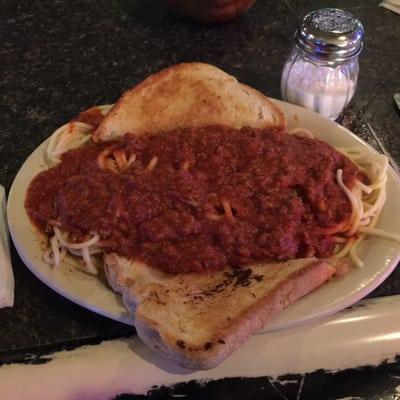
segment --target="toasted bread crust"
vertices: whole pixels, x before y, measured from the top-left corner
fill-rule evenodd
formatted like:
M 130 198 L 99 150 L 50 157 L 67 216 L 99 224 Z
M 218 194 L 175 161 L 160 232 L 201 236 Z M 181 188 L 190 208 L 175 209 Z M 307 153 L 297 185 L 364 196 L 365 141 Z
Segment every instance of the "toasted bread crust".
M 201 63 L 185 63 L 173 66 L 150 76 L 130 90 L 125 92 L 105 118 L 93 135 L 94 141 L 107 141 L 121 136 L 128 132 L 140 135 L 147 133 L 157 133 L 172 130 L 178 128 L 197 127 L 218 124 L 239 128 L 248 126 L 264 128 L 268 127 L 285 128 L 285 122 L 284 113 L 266 97 L 254 89 L 240 83 L 233 77 L 213 66 Z

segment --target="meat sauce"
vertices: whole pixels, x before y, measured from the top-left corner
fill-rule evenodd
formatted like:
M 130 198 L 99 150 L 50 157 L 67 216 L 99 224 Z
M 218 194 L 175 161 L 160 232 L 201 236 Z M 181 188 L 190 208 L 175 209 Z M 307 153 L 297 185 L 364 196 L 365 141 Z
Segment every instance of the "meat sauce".
M 326 230 L 349 220 L 352 206 L 336 181 L 336 170 L 343 169 L 344 184 L 351 188 L 360 174 L 359 169 L 348 159 L 325 142 L 289 134 L 273 129 L 244 128 L 240 130 L 221 126 L 211 126 L 204 128 L 177 129 L 166 134 L 137 137 L 128 133 L 116 143 L 92 144 L 65 153 L 60 164 L 36 176 L 29 188 L 25 205 L 31 220 L 43 232 L 48 232 L 49 221 L 58 224 L 63 231 L 70 232 L 70 240 L 82 240 L 90 234 L 98 233 L 105 251 L 140 260 L 170 272 L 211 271 L 226 267 L 273 260 L 284 260 L 306 256 L 329 257 L 334 249 L 334 238 Z M 126 169 L 117 172 L 98 167 L 97 156 L 107 148 L 124 152 L 127 158 L 135 154 L 136 158 Z
M 94 107 L 88 109 L 80 113 L 75 119 L 77 121 L 85 123 L 90 125 L 94 127 L 95 128 L 100 124 L 104 117 L 104 116 L 101 112 L 101 111 L 98 107 L 94 106 Z

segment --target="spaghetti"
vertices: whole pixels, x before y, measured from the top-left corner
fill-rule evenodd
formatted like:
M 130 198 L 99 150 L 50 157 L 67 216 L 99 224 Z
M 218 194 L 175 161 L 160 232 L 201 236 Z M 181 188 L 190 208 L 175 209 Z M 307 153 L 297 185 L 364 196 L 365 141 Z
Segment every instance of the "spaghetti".
M 80 114 L 77 121 L 74 120 L 58 128 L 51 136 L 46 149 L 46 158 L 50 167 L 58 164 L 61 160 L 61 156 L 70 150 L 81 147 L 90 142 L 93 132 L 100 121 L 112 108 L 114 104 L 106 105 L 96 106 Z M 53 228 L 54 235 L 50 238 L 50 245 L 43 254 L 43 260 L 48 264 L 58 266 L 68 253 L 83 259 L 85 270 L 89 273 L 95 275 L 98 273 L 97 268 L 94 263 L 91 256 L 102 253 L 103 249 L 95 244 L 99 241 L 99 236 L 95 235 L 89 240 L 85 242 L 75 243 L 71 243 L 67 242 L 61 230 L 54 225 Z M 118 168 L 122 170 L 128 167 L 134 160 L 134 155 L 128 160 L 118 153 L 114 154 L 115 160 L 104 160 L 109 153 L 105 150 L 106 154 L 99 154 L 99 166 L 118 172 Z
M 355 147 L 346 149 L 340 148 L 339 150 L 357 164 L 363 172 L 367 176 L 370 183 L 367 185 L 358 180 L 351 191 L 343 184 L 341 169 L 337 171 L 337 177 L 338 183 L 347 195 L 352 205 L 352 216 L 348 228 L 343 234 L 348 239 L 344 242 L 344 246 L 333 257 L 340 258 L 349 255 L 355 265 L 362 267 L 364 264 L 357 254 L 357 248 L 367 234 L 379 236 L 396 241 L 400 244 L 400 235 L 391 234 L 375 228 L 377 223 L 386 199 L 386 184 L 387 178 L 388 160 L 386 156 L 372 153 L 361 147 Z
M 366 235 L 376 235 L 400 242 L 400 236 L 377 230 L 376 225 L 386 198 L 386 178 L 388 163 L 385 156 L 374 154 L 361 147 L 334 150 L 322 142 L 311 139 L 312 133 L 303 129 L 292 130 L 293 139 L 274 131 L 268 132 L 248 128 L 241 130 L 219 127 L 192 129 L 174 132 L 163 137 L 137 138 L 127 135 L 118 142 L 110 144 L 89 144 L 94 127 L 79 121 L 75 121 L 57 130 L 51 139 L 47 151 L 48 160 L 65 168 L 68 163 L 74 166 L 74 155 L 85 161 L 79 171 L 90 171 L 90 176 L 71 177 L 73 184 L 63 183 L 58 208 L 62 213 L 51 217 L 43 216 L 52 234 L 49 247 L 43 257 L 46 263 L 58 265 L 68 253 L 83 259 L 87 272 L 97 274 L 95 257 L 105 251 L 116 251 L 125 256 L 140 256 L 146 261 L 170 272 L 217 269 L 225 265 L 275 259 L 282 260 L 299 256 L 333 257 L 338 258 L 349 257 L 356 266 L 364 264 L 357 254 L 357 248 Z M 29 204 L 28 195 L 27 208 L 33 219 L 38 211 Z M 73 227 L 77 223 L 79 234 L 68 234 Z M 183 145 L 182 138 L 195 147 L 190 149 Z M 81 147 L 73 156 L 68 149 Z M 317 161 L 330 166 L 325 168 L 319 166 Z M 192 262 L 193 254 L 201 260 Z M 270 168 L 268 174 L 263 173 L 263 168 Z M 260 153 L 259 146 L 264 146 L 264 153 Z M 215 198 L 213 191 L 222 193 Z M 282 138 L 287 141 L 281 149 Z M 94 164 L 103 175 L 97 174 Z M 91 200 L 81 196 L 84 192 Z M 264 161 L 266 155 L 273 158 Z M 360 175 L 354 164 L 359 167 Z
M 343 171 L 338 168 L 336 177 L 338 184 L 347 196 L 352 206 L 352 212 L 351 219 L 345 227 L 341 226 L 336 230 L 331 230 L 329 234 L 339 233 L 341 236 L 336 237 L 337 244 L 336 253 L 332 256 L 337 259 L 343 258 L 348 255 L 353 263 L 361 268 L 364 264 L 357 254 L 357 249 L 359 245 L 368 234 L 390 239 L 400 243 L 400 235 L 392 234 L 380 229 L 375 228 L 386 199 L 386 184 L 387 178 L 388 160 L 385 155 L 373 153 L 367 150 L 363 147 L 340 148 L 336 149 L 352 160 L 367 176 L 370 183 L 367 185 L 358 180 L 352 190 L 346 187 L 343 181 Z M 295 128 L 288 133 L 311 138 L 315 137 L 310 130 L 302 128 Z
M 58 128 L 50 137 L 46 150 L 46 158 L 50 167 L 58 164 L 61 160 L 61 156 L 69 150 L 81 147 L 91 141 L 93 131 L 97 127 L 94 124 L 92 114 L 96 113 L 103 117 L 109 112 L 113 105 L 103 105 L 94 107 L 84 112 L 79 116 L 80 120 L 74 120 Z M 99 117 L 96 117 L 97 121 L 99 121 Z

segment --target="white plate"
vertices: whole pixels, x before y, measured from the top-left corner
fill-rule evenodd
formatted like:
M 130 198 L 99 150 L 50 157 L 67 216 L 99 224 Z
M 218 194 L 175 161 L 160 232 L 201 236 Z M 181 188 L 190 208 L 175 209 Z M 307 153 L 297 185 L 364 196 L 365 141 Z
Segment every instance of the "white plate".
M 26 265 L 40 280 L 60 294 L 72 301 L 92 311 L 124 323 L 133 324 L 133 319 L 126 311 L 119 296 L 110 290 L 105 283 L 94 277 L 87 275 L 64 263 L 60 268 L 52 268 L 43 262 L 41 244 L 29 220 L 24 208 L 24 201 L 27 188 L 34 176 L 45 168 L 44 157 L 46 141 L 35 150 L 22 166 L 12 185 L 8 201 L 8 219 L 11 235 L 18 252 Z M 335 278 L 325 285 L 286 309 L 265 328 L 263 332 L 286 328 L 329 315 L 352 304 L 368 294 L 386 279 L 396 266 L 400 258 L 400 246 L 392 241 L 371 236 L 361 244 L 358 251 L 366 265 L 361 269 L 353 268 L 346 276 Z M 337 124 L 319 115 L 305 109 L 286 103 L 276 101 L 286 115 L 289 129 L 300 127 L 310 129 L 315 136 L 335 146 L 350 146 L 359 145 L 366 146 L 373 152 L 374 150 L 349 131 Z M 387 186 L 388 197 L 378 225 L 389 232 L 400 234 L 400 180 L 390 168 Z

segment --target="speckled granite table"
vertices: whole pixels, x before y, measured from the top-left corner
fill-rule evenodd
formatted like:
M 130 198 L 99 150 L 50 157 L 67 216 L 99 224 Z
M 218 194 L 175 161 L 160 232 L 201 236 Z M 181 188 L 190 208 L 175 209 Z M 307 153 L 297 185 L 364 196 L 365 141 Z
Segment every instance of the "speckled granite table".
M 293 32 L 300 16 L 312 9 L 324 6 L 336 6 L 350 10 L 360 18 L 366 30 L 365 48 L 360 61 L 360 73 L 358 90 L 351 104 L 340 117 L 341 122 L 376 147 L 376 143 L 365 126 L 366 119 L 372 124 L 396 160 L 400 162 L 400 116 L 395 110 L 392 98 L 394 92 L 400 92 L 400 16 L 377 6 L 377 1 L 367 0 L 325 1 L 321 0 L 303 1 L 297 0 L 275 1 L 260 0 L 245 16 L 224 25 L 203 25 L 181 19 L 171 14 L 156 0 L 39 1 L 19 2 L 4 0 L 0 2 L 0 181 L 8 189 L 24 160 L 55 128 L 71 118 L 75 113 L 92 105 L 114 102 L 123 91 L 159 69 L 182 61 L 202 61 L 214 64 L 273 97 L 280 98 L 279 84 L 282 65 L 291 45 Z M 13 359 L 26 352 L 37 352 L 62 345 L 68 346 L 131 334 L 134 329 L 91 313 L 62 298 L 37 280 L 25 267 L 13 248 L 13 262 L 16 279 L 16 299 L 14 308 L 0 310 L 0 361 Z M 383 296 L 400 293 L 400 270 L 398 270 L 370 296 Z

